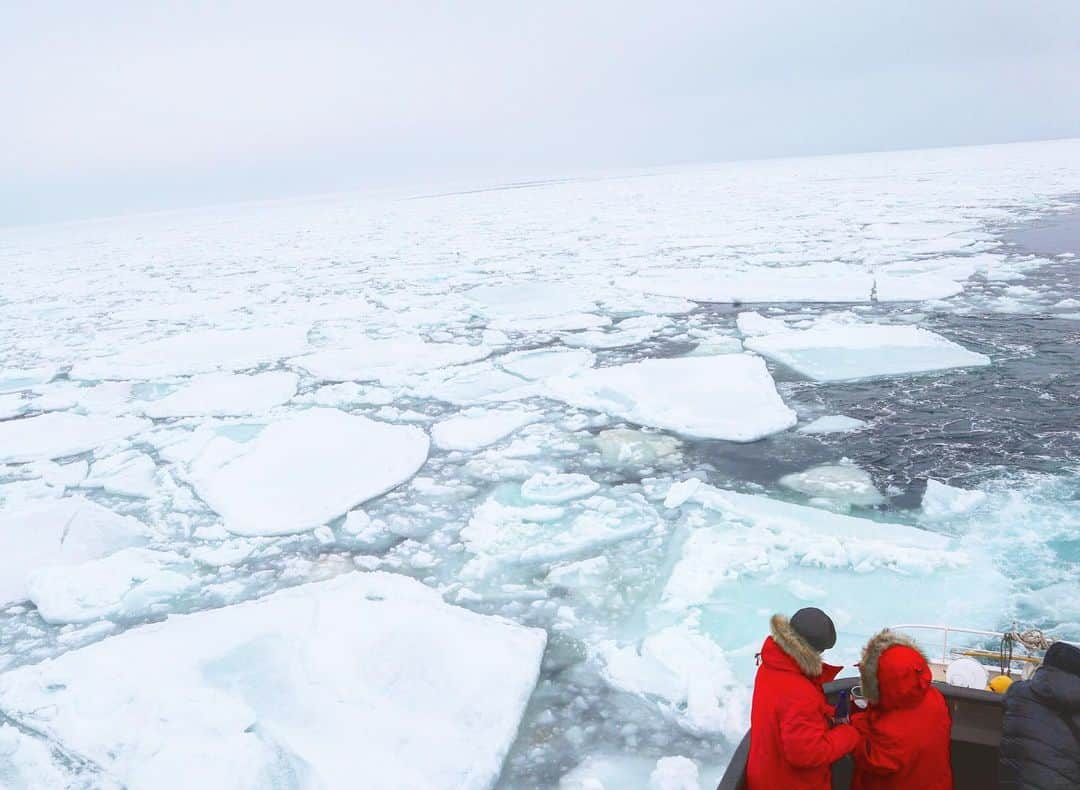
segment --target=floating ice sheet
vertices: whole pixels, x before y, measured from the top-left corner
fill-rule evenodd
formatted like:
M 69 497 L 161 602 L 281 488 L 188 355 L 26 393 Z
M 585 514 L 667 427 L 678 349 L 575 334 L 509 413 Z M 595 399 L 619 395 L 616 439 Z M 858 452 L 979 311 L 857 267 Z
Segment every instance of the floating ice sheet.
M 229 373 L 213 373 L 196 377 L 185 383 L 176 391 L 160 399 L 148 403 L 140 409 L 148 416 L 158 418 L 196 416 L 227 416 L 257 414 L 288 401 L 296 392 L 297 376 L 290 372 L 273 371 L 251 375 L 241 375 Z
M 76 363 L 70 373 L 71 378 L 87 380 L 112 379 L 149 379 L 222 370 L 240 370 L 297 354 L 305 348 L 308 326 L 286 326 L 238 330 L 202 330 L 174 335 L 135 346 L 117 354 Z
M 253 440 L 243 442 L 216 435 L 190 464 L 188 475 L 200 497 L 223 517 L 226 529 L 240 535 L 275 535 L 311 530 L 356 506 L 410 479 L 426 460 L 429 442 L 426 434 L 416 427 L 390 425 L 332 409 L 315 408 L 285 417 L 266 426 Z
M 801 493 L 809 497 L 822 499 L 833 506 L 846 509 L 850 506 L 870 507 L 884 504 L 886 500 L 877 489 L 869 473 L 852 463 L 841 463 L 816 466 L 801 472 L 784 475 L 779 481 L 782 486 Z
M 150 537 L 150 531 L 136 519 L 122 515 L 80 497 L 69 497 L 49 502 L 42 502 L 0 513 L 0 606 L 28 599 L 28 577 L 42 568 L 73 565 L 102 557 L 125 547 L 141 544 Z
M 185 570 L 185 564 L 177 554 L 140 548 L 126 548 L 104 557 L 74 565 L 44 567 L 31 574 L 28 580 L 29 597 L 45 621 L 54 624 L 81 623 L 112 616 L 128 618 L 145 616 L 153 612 L 156 605 L 166 604 L 196 586 L 196 581 Z
M 395 381 L 406 375 L 482 360 L 492 352 L 487 346 L 446 343 L 430 343 L 414 335 L 389 339 L 373 339 L 357 342 L 348 348 L 323 350 L 292 360 L 292 364 L 323 380 L 330 381 Z
M 513 352 L 495 360 L 497 365 L 510 373 L 531 381 L 541 380 L 560 375 L 565 375 L 583 369 L 592 367 L 595 363 L 595 355 L 590 351 L 583 349 L 570 349 L 555 347 Z
M 797 432 L 814 435 L 819 434 L 842 433 L 854 432 L 868 427 L 868 422 L 843 415 L 830 415 L 818 418 L 799 428 Z
M 0 463 L 42 460 L 75 455 L 116 440 L 122 439 L 150 426 L 148 421 L 135 418 L 88 416 L 65 412 L 51 412 L 42 415 L 0 422 Z
M 892 274 L 879 272 L 875 274 L 866 268 L 835 264 L 798 267 L 763 266 L 750 270 L 739 270 L 723 265 L 707 268 L 667 269 L 662 272 L 644 272 L 625 281 L 626 285 L 636 287 L 647 293 L 679 297 L 707 303 L 749 303 L 794 302 L 831 303 L 866 303 L 873 300 L 889 302 L 941 299 L 958 294 L 963 290 L 963 282 L 974 271 L 974 267 L 957 267 L 953 260 L 936 268 L 926 267 L 923 271 Z
M 431 433 L 434 444 L 442 449 L 471 451 L 487 446 L 542 418 L 542 414 L 534 410 L 511 408 L 498 410 L 471 409 L 434 425 Z
M 989 357 L 969 350 L 937 334 L 915 326 L 898 325 L 849 324 L 822 326 L 800 331 L 789 331 L 748 338 L 745 342 L 746 347 L 818 381 L 838 381 L 926 372 L 954 368 L 990 365 Z
M 791 427 L 797 420 L 796 414 L 783 403 L 763 361 L 752 355 L 730 354 L 720 356 L 655 359 L 614 367 L 595 369 L 553 380 L 548 384 L 553 395 L 576 406 L 605 412 L 639 424 L 666 429 L 692 437 L 752 441 Z
M 334 580 L 287 590 L 257 601 L 191 615 L 175 616 L 163 623 L 139 628 L 38 665 L 0 675 L 0 710 L 95 763 L 129 790 L 185 790 L 189 788 L 350 787 L 360 775 L 365 786 L 406 790 L 441 788 L 483 790 L 495 783 L 538 675 L 545 633 L 446 605 L 436 592 L 402 576 L 352 573 Z

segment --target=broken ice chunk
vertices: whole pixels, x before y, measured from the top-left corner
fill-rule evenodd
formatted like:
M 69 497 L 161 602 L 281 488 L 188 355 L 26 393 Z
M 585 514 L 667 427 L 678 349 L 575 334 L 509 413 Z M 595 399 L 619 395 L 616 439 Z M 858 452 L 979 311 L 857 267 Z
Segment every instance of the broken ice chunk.
M 194 588 L 197 582 L 189 575 L 190 567 L 176 553 L 155 551 L 142 548 L 127 548 L 103 558 L 69 566 L 44 568 L 32 574 L 28 581 L 29 596 L 46 622 L 54 624 L 81 623 L 112 616 L 127 618 L 144 616 L 152 612 L 155 605 L 167 602 Z
M 863 429 L 870 423 L 843 415 L 831 415 L 818 418 L 798 429 L 798 433 L 813 434 L 844 433 L 857 431 Z
M 584 368 L 591 368 L 595 363 L 595 354 L 585 349 L 542 348 L 540 349 L 513 352 L 495 360 L 498 366 L 511 373 L 531 381 L 546 379 L 555 376 L 568 374 Z
M 212 416 L 230 416 L 262 413 L 289 400 L 296 393 L 297 375 L 288 372 L 272 371 L 253 375 L 241 375 L 230 373 L 212 373 L 196 377 L 185 383 L 176 391 L 158 400 L 152 401 L 142 407 L 142 412 L 148 416 L 159 418 L 205 415 Z
M 989 365 L 991 360 L 985 355 L 971 351 L 937 334 L 915 326 L 901 325 L 848 324 L 844 325 L 824 325 L 805 330 L 794 330 L 748 338 L 745 342 L 746 347 L 817 381 L 839 381 L 917 373 L 960 367 L 973 367 Z
M 446 605 L 437 592 L 401 575 L 353 572 L 326 582 L 307 584 L 247 603 L 171 618 L 162 623 L 140 627 L 45 662 L 0 674 L 0 706 L 11 719 L 97 764 L 129 790 L 185 790 L 189 788 L 352 787 L 362 770 L 364 786 L 375 788 L 485 790 L 496 782 L 536 681 L 546 640 L 544 632 Z
M 366 381 L 397 382 L 402 376 L 482 360 L 492 352 L 487 346 L 446 343 L 430 343 L 417 336 L 404 336 L 390 339 L 371 339 L 356 342 L 348 348 L 324 350 L 293 359 L 292 364 L 325 381 Z
M 35 504 L 0 514 L 0 606 L 24 600 L 28 598 L 27 579 L 33 572 L 45 567 L 75 564 L 105 556 L 122 548 L 145 543 L 151 532 L 137 519 L 121 515 L 80 497 L 69 497 L 51 502 Z
M 308 326 L 284 326 L 237 330 L 210 329 L 177 334 L 131 347 L 117 354 L 76 363 L 70 373 L 71 378 L 84 380 L 155 379 L 176 375 L 188 375 L 219 370 L 240 370 L 300 353 L 306 347 Z
M 516 408 L 497 410 L 471 409 L 434 425 L 431 432 L 433 443 L 442 449 L 470 451 L 482 448 L 510 435 L 519 429 L 542 418 L 542 413 L 532 410 Z
M 151 426 L 149 421 L 128 417 L 93 417 L 65 412 L 51 412 L 37 416 L 0 422 L 0 463 L 33 461 L 71 456 L 131 435 Z
M 526 500 L 543 504 L 560 504 L 595 493 L 600 488 L 599 484 L 584 474 L 536 474 L 521 484 L 521 495 Z
M 641 424 L 671 430 L 691 437 L 723 439 L 734 441 L 753 441 L 788 428 L 797 422 L 796 414 L 783 403 L 762 359 L 749 354 L 731 354 L 721 356 L 647 360 L 614 367 L 592 369 L 550 381 L 548 385 L 554 396 L 578 407 L 598 410 Z
M 429 443 L 427 435 L 420 428 L 385 424 L 332 409 L 316 408 L 289 415 L 267 425 L 256 437 L 245 443 L 216 435 L 195 457 L 186 473 L 198 493 L 223 519 L 227 530 L 239 535 L 279 535 L 314 529 L 365 501 L 382 494 L 412 477 L 426 461 Z
M 877 489 L 869 473 L 852 463 L 842 463 L 830 465 L 820 465 L 801 472 L 782 476 L 779 481 L 782 486 L 814 498 L 822 498 L 843 508 L 850 506 L 872 507 L 883 504 L 886 500 Z
M 931 519 L 940 519 L 964 514 L 981 505 L 986 499 L 986 494 L 981 491 L 958 488 L 931 479 L 927 481 L 927 486 L 922 501 L 922 509 L 924 517 Z

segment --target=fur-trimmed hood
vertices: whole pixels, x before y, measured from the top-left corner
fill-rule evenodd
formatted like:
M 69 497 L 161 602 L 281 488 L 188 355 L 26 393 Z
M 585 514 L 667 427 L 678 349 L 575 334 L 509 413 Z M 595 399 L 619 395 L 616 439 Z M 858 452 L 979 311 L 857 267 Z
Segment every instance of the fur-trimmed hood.
M 786 654 L 794 660 L 804 674 L 811 678 L 818 678 L 823 672 L 823 663 L 821 655 L 799 634 L 790 625 L 789 618 L 781 614 L 775 614 L 770 621 L 771 634 L 778 647 Z
M 863 650 L 859 666 L 862 694 L 869 703 L 886 707 L 906 707 L 919 701 L 931 683 L 931 672 L 926 657 L 912 639 L 885 628 L 869 640 Z M 899 648 L 891 653 L 883 662 L 883 656 L 892 648 Z

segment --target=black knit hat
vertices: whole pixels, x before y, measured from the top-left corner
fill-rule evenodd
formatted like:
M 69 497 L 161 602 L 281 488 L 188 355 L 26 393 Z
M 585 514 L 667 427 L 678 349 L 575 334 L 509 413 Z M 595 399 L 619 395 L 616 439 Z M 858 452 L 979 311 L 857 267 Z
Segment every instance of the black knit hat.
M 1071 674 L 1080 676 L 1080 649 L 1070 644 L 1063 642 L 1054 642 L 1045 653 L 1043 665 L 1055 667 Z
M 832 619 L 820 609 L 813 607 L 808 607 L 799 610 L 789 619 L 790 626 L 812 646 L 819 653 L 832 648 L 836 642 L 836 631 Z

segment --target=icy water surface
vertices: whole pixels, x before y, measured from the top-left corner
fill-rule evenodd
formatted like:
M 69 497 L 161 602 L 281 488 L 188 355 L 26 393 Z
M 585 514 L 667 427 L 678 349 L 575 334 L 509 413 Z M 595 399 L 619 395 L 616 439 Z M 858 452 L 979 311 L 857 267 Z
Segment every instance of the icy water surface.
M 0 428 L 0 786 L 172 788 L 195 752 L 216 787 L 334 788 L 364 761 L 384 786 L 547 788 L 647 787 L 661 757 L 693 759 L 704 788 L 713 786 L 747 724 L 752 665 L 770 614 L 814 603 L 831 611 L 841 631 L 832 659 L 851 665 L 866 637 L 887 623 L 935 621 L 995 629 L 1015 620 L 1080 639 L 1080 479 L 1076 474 L 1080 404 L 1080 145 L 1070 142 L 727 165 L 426 196 L 341 197 L 230 207 L 0 233 Z

